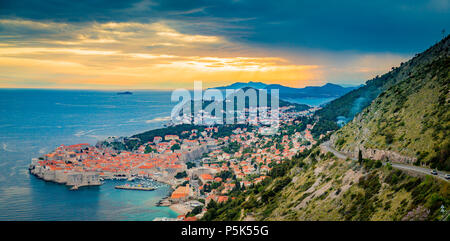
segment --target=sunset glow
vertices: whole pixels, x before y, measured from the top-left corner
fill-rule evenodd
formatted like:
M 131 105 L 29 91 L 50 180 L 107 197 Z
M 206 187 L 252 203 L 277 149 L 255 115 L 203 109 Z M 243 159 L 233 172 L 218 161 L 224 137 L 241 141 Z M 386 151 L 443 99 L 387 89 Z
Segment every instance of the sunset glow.
M 355 1 L 339 3 L 332 1 L 321 3 L 296 1 L 280 4 L 269 1 L 188 1 L 184 2 L 151 0 L 111 1 L 100 0 L 91 3 L 77 2 L 24 2 L 6 1 L 0 9 L 0 88 L 58 88 L 81 89 L 160 89 L 193 88 L 193 80 L 203 81 L 205 88 L 230 84 L 236 82 L 255 82 L 274 83 L 292 87 L 316 86 L 331 83 L 346 85 L 358 85 L 397 66 L 442 37 L 442 29 L 448 28 L 449 19 L 448 10 L 449 5 L 442 1 L 420 1 L 406 8 L 403 2 L 380 1 L 368 7 Z
M 0 25 L 4 30 L 1 35 L 0 56 L 0 88 L 64 88 L 87 89 L 171 89 L 180 87 L 191 88 L 193 81 L 200 80 L 204 82 L 205 87 L 209 87 L 236 82 L 260 81 L 266 83 L 277 83 L 294 87 L 326 83 L 331 68 L 325 64 L 316 63 L 298 63 L 283 56 L 282 52 L 276 52 L 229 41 L 226 37 L 220 36 L 180 33 L 165 22 L 144 23 L 132 22 L 82 23 L 62 23 L 13 19 L 1 19 Z M 368 76 L 386 69 L 382 69 L 363 72 Z M 392 56 L 395 62 L 402 57 Z

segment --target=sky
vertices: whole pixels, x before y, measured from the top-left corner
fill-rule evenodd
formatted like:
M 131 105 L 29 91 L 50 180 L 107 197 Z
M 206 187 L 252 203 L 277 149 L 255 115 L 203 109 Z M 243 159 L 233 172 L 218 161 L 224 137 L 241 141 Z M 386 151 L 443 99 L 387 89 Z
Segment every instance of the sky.
M 253 81 L 297 87 L 314 86 L 332 83 L 347 85 L 357 85 L 386 72 L 434 44 L 450 31 L 450 0 L 381 0 L 377 1 L 343 0 L 294 1 L 234 0 L 223 1 L 169 0 L 80 0 L 76 1 L 58 0 L 0 0 L 0 88 L 56 88 L 79 89 L 160 89 L 193 88 L 193 81 L 202 81 L 204 87 L 222 86 L 236 82 L 246 82 Z

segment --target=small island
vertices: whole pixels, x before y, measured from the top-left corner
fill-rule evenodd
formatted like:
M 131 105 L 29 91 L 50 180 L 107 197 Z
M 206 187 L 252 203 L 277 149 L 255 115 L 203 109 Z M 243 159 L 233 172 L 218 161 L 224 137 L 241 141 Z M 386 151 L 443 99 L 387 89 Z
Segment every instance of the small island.
M 133 93 L 129 91 L 126 91 L 122 92 L 118 92 L 117 95 L 132 95 Z

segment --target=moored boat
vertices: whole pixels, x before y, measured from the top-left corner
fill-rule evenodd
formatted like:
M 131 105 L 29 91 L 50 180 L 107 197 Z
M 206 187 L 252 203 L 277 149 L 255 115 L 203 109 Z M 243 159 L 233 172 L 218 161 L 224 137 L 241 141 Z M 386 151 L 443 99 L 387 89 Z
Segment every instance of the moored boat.
M 138 190 L 149 191 L 155 190 L 155 188 L 153 187 L 146 187 L 138 186 L 122 185 L 118 185 L 120 186 L 115 186 L 116 189 L 134 190 Z

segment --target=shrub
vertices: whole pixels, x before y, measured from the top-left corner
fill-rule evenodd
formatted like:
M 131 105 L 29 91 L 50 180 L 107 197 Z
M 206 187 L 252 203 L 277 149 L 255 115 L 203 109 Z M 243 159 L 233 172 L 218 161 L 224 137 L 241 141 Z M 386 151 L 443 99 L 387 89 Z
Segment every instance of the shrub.
M 375 163 L 375 168 L 380 168 L 382 166 L 382 162 L 379 160 L 378 159 Z
M 390 132 L 386 132 L 384 136 L 385 136 L 385 140 L 386 144 L 390 145 L 391 144 L 393 143 L 394 139 L 394 135 Z
M 342 137 L 340 137 L 336 142 L 336 144 L 335 142 L 336 147 L 341 148 L 345 143 L 346 142 L 344 138 Z
M 175 176 L 175 178 L 179 179 L 187 177 L 187 175 L 186 171 L 182 171 L 184 172 L 178 172 Z

